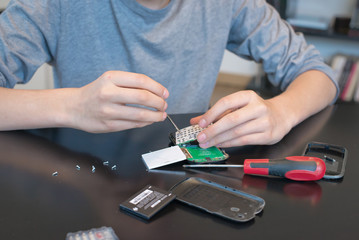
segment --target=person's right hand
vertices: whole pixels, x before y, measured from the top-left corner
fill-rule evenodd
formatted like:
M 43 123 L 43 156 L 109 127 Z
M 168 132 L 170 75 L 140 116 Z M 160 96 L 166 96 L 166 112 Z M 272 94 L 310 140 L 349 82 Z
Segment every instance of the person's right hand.
M 134 128 L 142 127 L 157 122 L 165 120 L 167 116 L 166 112 L 167 106 L 166 100 L 169 95 L 168 90 L 160 84 L 147 76 L 140 74 L 118 71 L 110 71 L 105 73 L 93 82 L 85 86 L 75 90 L 76 93 L 74 99 L 73 106 L 70 114 L 72 127 L 90 132 L 111 132 Z

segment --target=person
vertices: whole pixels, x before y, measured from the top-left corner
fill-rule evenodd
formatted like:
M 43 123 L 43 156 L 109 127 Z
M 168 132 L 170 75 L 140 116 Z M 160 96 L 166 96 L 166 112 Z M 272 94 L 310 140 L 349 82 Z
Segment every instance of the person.
M 295 126 L 305 119 L 321 110 L 336 100 L 338 93 L 338 87 L 334 80 L 332 71 L 323 61 L 318 51 L 312 46 L 307 44 L 301 34 L 296 34 L 290 26 L 280 18 L 277 12 L 263 0 L 180 0 L 77 0 L 12 0 L 0 17 L 0 130 L 58 127 L 69 127 L 95 133 L 119 131 L 146 126 L 156 122 L 164 121 L 168 114 L 205 112 L 191 120 L 190 124 L 198 124 L 205 129 L 197 137 L 201 147 L 206 148 L 212 146 L 230 147 L 253 144 L 273 144 L 279 141 Z M 284 91 L 271 99 L 264 99 L 252 91 L 240 91 L 222 98 L 208 110 L 210 100 L 225 48 L 243 58 L 260 62 L 270 81 Z M 54 68 L 55 89 L 37 90 L 24 90 L 12 89 L 15 84 L 28 82 L 38 67 L 47 62 Z

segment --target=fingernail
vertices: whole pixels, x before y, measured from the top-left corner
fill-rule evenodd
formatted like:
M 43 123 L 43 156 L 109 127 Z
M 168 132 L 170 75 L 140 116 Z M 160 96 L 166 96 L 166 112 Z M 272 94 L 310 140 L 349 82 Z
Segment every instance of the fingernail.
M 206 140 L 206 135 L 203 133 L 199 133 L 201 134 L 198 134 L 197 138 L 198 142 L 202 142 Z
M 199 123 L 200 128 L 201 127 L 205 127 L 206 125 L 206 120 L 205 119 L 201 119 Z
M 163 97 L 164 99 L 168 98 L 169 94 L 168 90 L 166 88 L 163 93 Z
M 167 113 L 165 111 L 163 114 L 163 122 L 167 117 Z
M 164 110 L 165 112 L 168 106 L 167 102 L 165 102 Z

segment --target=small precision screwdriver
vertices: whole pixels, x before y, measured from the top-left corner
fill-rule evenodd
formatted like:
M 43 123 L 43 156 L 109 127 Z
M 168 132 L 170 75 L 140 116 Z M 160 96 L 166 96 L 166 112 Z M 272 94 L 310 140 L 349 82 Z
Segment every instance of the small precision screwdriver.
M 167 113 L 167 117 L 172 124 L 176 129 L 178 132 L 180 131 L 176 124 L 174 122 Z
M 239 167 L 243 168 L 245 174 L 264 175 L 268 175 L 272 176 L 283 177 L 293 180 L 300 181 L 313 181 L 321 179 L 325 175 L 326 167 L 324 162 L 321 158 L 306 156 L 291 156 L 283 159 L 246 159 L 243 165 L 210 164 L 202 164 L 184 165 L 182 166 L 188 168 L 211 167 Z

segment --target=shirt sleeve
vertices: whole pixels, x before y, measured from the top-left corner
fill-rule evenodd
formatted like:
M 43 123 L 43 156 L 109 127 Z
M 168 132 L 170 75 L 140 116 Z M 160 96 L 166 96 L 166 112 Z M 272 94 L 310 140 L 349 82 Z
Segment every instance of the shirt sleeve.
M 333 71 L 323 60 L 318 50 L 312 45 L 307 44 L 302 34 L 294 32 L 292 28 L 286 21 L 282 20 L 276 10 L 263 0 L 244 0 L 238 1 L 238 5 L 234 11 L 231 30 L 227 45 L 227 49 L 241 57 L 262 63 L 264 72 L 268 75 L 269 80 L 273 85 L 278 86 L 284 91 L 292 81 L 301 74 L 309 70 L 318 70 L 326 74 L 333 82 L 337 89 L 337 94 L 336 99 L 339 93 L 339 89 L 334 77 Z
M 12 0 L 4 11 L 0 16 L 0 87 L 12 88 L 15 84 L 28 82 L 36 71 L 43 63 L 53 61 L 56 48 L 56 36 L 58 35 L 60 22 L 60 10 L 59 1 L 55 0 Z

